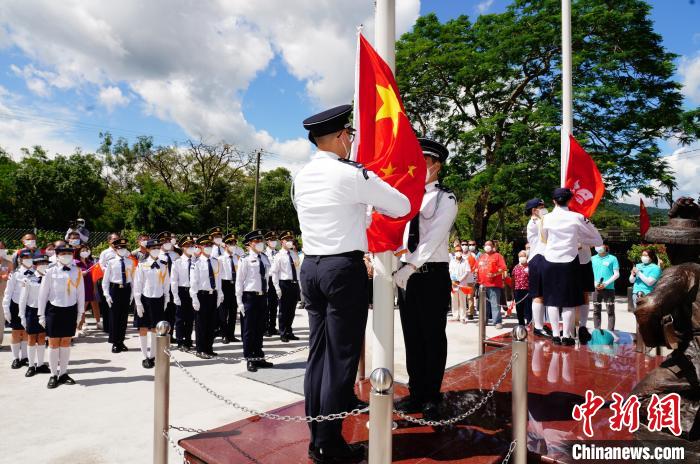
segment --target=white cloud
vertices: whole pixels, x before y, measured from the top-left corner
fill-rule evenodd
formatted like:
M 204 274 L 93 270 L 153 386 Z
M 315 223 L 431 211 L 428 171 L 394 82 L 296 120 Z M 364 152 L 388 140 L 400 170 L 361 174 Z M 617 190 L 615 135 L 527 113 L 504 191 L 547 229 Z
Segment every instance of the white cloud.
M 700 52 L 694 57 L 690 58 L 686 57 L 681 58 L 678 70 L 682 78 L 682 93 L 690 100 L 697 103 L 700 103 Z
M 126 106 L 129 102 L 128 96 L 123 95 L 120 88 L 115 86 L 109 86 L 101 89 L 99 93 L 99 99 L 100 103 L 104 106 L 111 112 L 115 108 L 121 106 Z
M 493 4 L 495 0 L 486 0 L 477 4 L 476 8 L 479 13 L 482 14 L 489 10 Z

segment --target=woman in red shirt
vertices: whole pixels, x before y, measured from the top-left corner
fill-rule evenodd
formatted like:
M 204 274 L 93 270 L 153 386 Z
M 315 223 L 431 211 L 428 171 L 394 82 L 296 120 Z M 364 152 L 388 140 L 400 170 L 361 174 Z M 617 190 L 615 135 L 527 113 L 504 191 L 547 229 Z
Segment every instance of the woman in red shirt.
M 502 320 L 500 306 L 501 295 L 503 290 L 503 276 L 507 269 L 503 256 L 495 250 L 494 242 L 489 240 L 484 243 L 484 252 L 480 254 L 477 264 L 477 277 L 479 284 L 483 285 L 486 292 L 487 304 L 490 309 L 491 321 L 497 329 L 502 329 Z
M 519 262 L 512 270 L 512 274 L 514 282 L 514 297 L 516 304 L 516 311 L 518 319 L 520 325 L 528 325 L 532 318 L 532 301 L 529 295 L 529 272 L 527 256 L 527 252 L 524 250 L 518 253 Z

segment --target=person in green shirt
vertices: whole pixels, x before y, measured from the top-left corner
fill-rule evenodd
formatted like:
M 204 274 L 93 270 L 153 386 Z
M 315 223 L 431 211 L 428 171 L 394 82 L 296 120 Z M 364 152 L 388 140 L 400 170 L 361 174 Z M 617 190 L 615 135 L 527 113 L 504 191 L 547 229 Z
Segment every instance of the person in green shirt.
M 605 302 L 608 316 L 608 331 L 614 331 L 615 321 L 615 291 L 614 282 L 620 277 L 618 258 L 608 253 L 608 245 L 604 245 L 595 248 L 597 254 L 591 258 L 593 270 L 595 290 L 593 294 L 594 320 L 594 328 L 599 329 L 601 325 L 602 304 Z
M 654 249 L 646 249 L 642 251 L 641 262 L 632 268 L 629 278 L 629 282 L 633 285 L 633 306 L 636 311 L 637 299 L 650 293 L 654 288 L 658 280 L 662 274 L 662 269 L 657 263 L 657 257 Z

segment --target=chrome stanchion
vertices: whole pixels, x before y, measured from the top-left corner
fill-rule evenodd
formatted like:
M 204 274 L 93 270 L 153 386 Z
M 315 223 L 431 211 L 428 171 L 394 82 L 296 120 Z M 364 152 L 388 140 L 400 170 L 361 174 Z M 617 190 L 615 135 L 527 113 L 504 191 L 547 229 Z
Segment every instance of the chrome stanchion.
M 479 347 L 479 356 L 483 355 L 485 352 L 486 324 L 487 320 L 486 309 L 486 293 L 484 285 L 479 285 L 478 309 L 479 313 L 478 318 L 479 329 L 478 333 Z
M 169 431 L 169 389 L 170 379 L 169 374 L 170 360 L 165 351 L 169 349 L 170 345 L 170 334 L 169 336 L 170 324 L 166 321 L 160 321 L 156 327 L 155 367 L 154 380 L 154 427 L 153 460 L 154 464 L 167 464 L 168 460 L 168 441 L 164 433 Z
M 390 464 L 392 460 L 393 390 L 393 379 L 389 370 L 385 368 L 378 368 L 373 370 L 370 376 L 371 390 L 370 394 L 369 421 L 369 464 Z
M 513 329 L 512 336 L 513 339 L 512 348 L 513 355 L 516 356 L 513 362 L 511 377 L 512 381 L 512 414 L 513 440 L 516 444 L 515 446 L 514 459 L 514 464 L 525 464 L 527 460 L 527 434 L 528 412 L 528 355 L 527 330 L 525 326 L 519 325 Z

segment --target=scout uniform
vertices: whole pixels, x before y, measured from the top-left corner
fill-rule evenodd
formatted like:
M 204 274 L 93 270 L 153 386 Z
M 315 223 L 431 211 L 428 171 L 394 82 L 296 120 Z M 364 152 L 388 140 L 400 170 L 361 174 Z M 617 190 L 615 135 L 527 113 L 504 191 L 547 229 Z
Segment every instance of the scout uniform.
M 224 299 L 221 290 L 221 266 L 218 260 L 211 256 L 213 242 L 208 234 L 197 239 L 196 244 L 202 249 L 202 253 L 195 263 L 192 272 L 189 291 L 195 313 L 196 349 L 198 356 L 206 359 L 217 355 L 213 350 L 213 345 L 218 319 L 218 313 L 217 309 Z
M 156 239 L 160 244 L 160 251 L 159 259 L 167 268 L 169 276 L 172 274 L 173 263 L 180 257 L 173 249 L 172 241 L 173 236 L 170 232 L 164 231 L 157 235 Z M 174 332 L 175 326 L 175 322 L 176 306 L 174 301 L 174 297 L 169 288 L 168 290 L 169 296 L 165 309 L 165 316 L 164 320 L 168 322 L 171 328 L 171 332 Z
M 219 328 L 223 343 L 227 344 L 231 341 L 239 341 L 234 336 L 237 313 L 237 305 L 235 287 L 236 276 L 238 264 L 240 257 L 237 253 L 236 238 L 234 234 L 228 234 L 223 239 L 226 248 L 223 254 L 218 257 L 219 262 L 221 266 L 221 279 L 223 296 L 224 296 L 222 304 L 218 307 L 219 323 Z
M 25 285 L 27 280 L 34 275 L 33 266 L 33 255 L 32 251 L 27 249 L 18 251 L 18 261 L 19 265 L 9 276 L 2 302 L 5 320 L 9 322 L 12 332 L 13 341 L 10 346 L 13 357 L 13 360 L 11 365 L 12 369 L 18 369 L 29 364 L 27 349 L 27 338 L 25 327 L 22 323 L 20 315 L 19 306 L 22 290 Z
M 112 345 L 112 353 L 117 353 L 128 350 L 124 343 L 129 313 L 133 299 L 132 280 L 135 267 L 134 262 L 129 255 L 127 239 L 120 238 L 112 242 L 115 248 L 114 256 L 105 263 L 102 284 L 102 288 L 109 310 L 109 336 L 108 340 Z
M 267 309 L 267 318 L 265 336 L 269 337 L 280 334 L 276 327 L 277 323 L 277 319 L 279 300 L 271 275 L 268 280 L 266 301 Z M 265 264 L 271 269 L 276 259 L 278 252 L 276 248 L 277 244 L 277 234 L 273 231 L 269 231 L 264 235 L 266 246 L 262 259 L 267 261 Z
M 543 293 L 542 272 L 544 257 L 545 244 L 541 239 L 541 232 L 542 218 L 546 212 L 544 208 L 545 202 L 539 198 L 535 198 L 528 201 L 525 206 L 525 214 L 530 216 L 526 229 L 527 233 L 527 240 L 530 246 L 528 257 L 528 289 L 530 297 L 533 301 L 532 303 L 533 323 L 534 327 L 533 332 L 536 336 L 544 337 L 548 336 L 544 328 L 544 305 L 540 300 L 534 301 L 536 299 L 541 299 Z
M 194 312 L 192 304 L 192 298 L 189 293 L 191 276 L 194 265 L 197 259 L 193 256 L 193 252 L 195 237 L 187 235 L 181 238 L 178 245 L 183 250 L 183 254 L 173 263 L 170 282 L 173 301 L 176 306 L 175 328 L 175 332 L 178 348 L 191 349 L 192 345 L 192 335 L 194 319 Z
M 272 264 L 270 273 L 273 284 L 279 299 L 279 329 L 282 343 L 291 341 L 300 339 L 293 334 L 292 327 L 295 314 L 296 305 L 299 300 L 300 293 L 298 280 L 299 268 L 299 258 L 295 250 L 284 245 L 276 256 Z M 289 243 L 293 243 L 294 235 L 291 231 L 285 231 L 279 236 L 284 244 Z
M 38 304 L 40 285 L 44 275 L 46 273 L 49 261 L 47 256 L 42 255 L 32 261 L 35 267 L 32 275 L 28 275 L 22 287 L 19 303 L 19 315 L 26 330 L 29 340 L 28 354 L 29 360 L 29 367 L 25 377 L 31 377 L 38 373 L 50 373 L 49 367 L 44 363 L 45 349 L 45 341 L 46 329 L 39 323 L 38 308 Z

